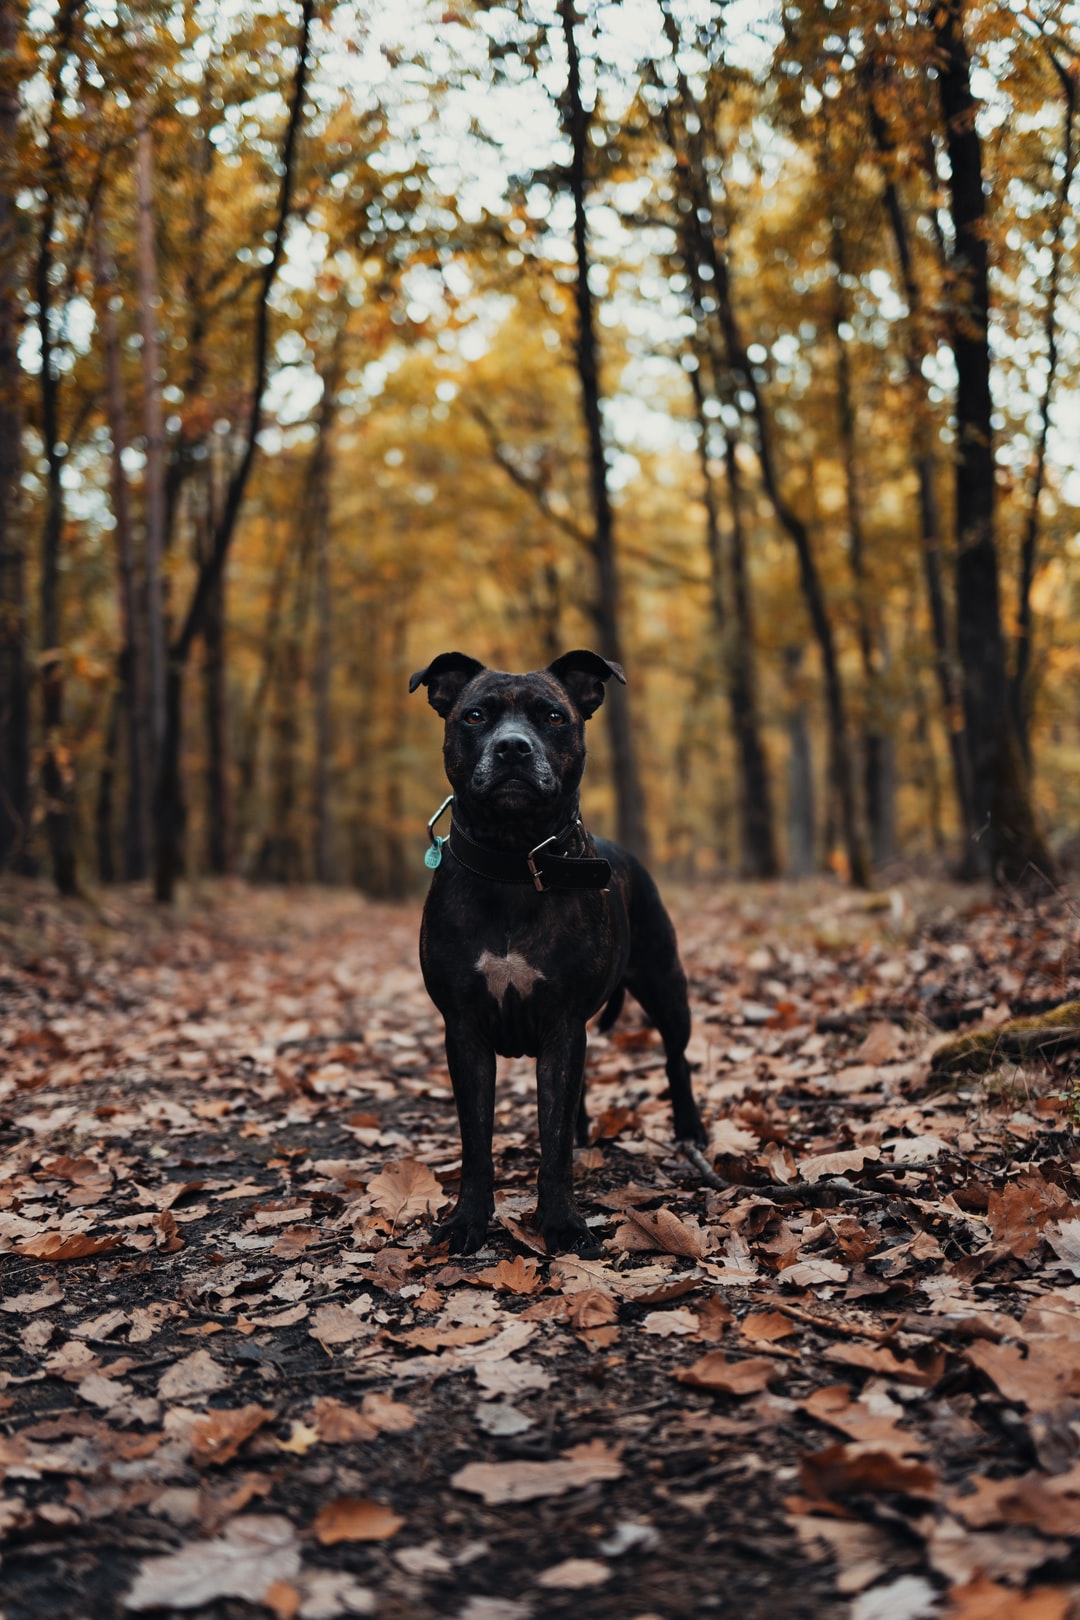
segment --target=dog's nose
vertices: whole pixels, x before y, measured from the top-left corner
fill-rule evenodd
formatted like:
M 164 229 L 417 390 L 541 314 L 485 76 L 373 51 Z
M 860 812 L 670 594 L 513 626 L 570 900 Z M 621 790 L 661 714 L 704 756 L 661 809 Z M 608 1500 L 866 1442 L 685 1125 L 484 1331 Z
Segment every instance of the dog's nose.
M 508 732 L 500 736 L 495 743 L 495 753 L 498 758 L 505 759 L 517 757 L 521 758 L 529 756 L 533 753 L 533 746 L 528 736 L 520 732 Z

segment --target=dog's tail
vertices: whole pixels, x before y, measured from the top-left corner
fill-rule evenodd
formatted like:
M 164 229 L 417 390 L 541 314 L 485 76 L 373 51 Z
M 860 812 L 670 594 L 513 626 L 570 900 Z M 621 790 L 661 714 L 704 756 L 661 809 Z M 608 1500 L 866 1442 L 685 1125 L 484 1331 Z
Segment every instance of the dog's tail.
M 600 1033 L 605 1033 L 612 1028 L 619 1016 L 623 1006 L 625 997 L 625 985 L 620 984 L 611 997 L 600 1017 L 597 1027 Z

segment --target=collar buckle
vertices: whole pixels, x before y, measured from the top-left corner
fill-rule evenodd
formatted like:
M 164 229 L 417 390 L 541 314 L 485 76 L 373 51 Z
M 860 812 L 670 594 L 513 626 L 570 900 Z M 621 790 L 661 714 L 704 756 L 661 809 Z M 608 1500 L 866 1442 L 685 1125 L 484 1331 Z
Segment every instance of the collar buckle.
M 526 865 L 531 875 L 534 887 L 538 893 L 546 892 L 547 887 L 543 880 L 543 875 L 537 866 L 535 857 L 541 852 L 553 844 L 557 843 L 561 835 L 556 834 L 547 838 L 526 853 Z

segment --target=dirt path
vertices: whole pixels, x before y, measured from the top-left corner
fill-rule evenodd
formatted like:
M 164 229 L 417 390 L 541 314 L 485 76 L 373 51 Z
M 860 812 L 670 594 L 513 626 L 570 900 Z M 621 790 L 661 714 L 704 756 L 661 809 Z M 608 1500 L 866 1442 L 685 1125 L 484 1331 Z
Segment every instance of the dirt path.
M 1077 997 L 1076 908 L 1063 899 L 1038 911 L 994 909 L 962 890 L 912 889 L 868 901 L 825 886 L 684 894 L 676 907 L 695 1003 L 694 1057 L 719 1188 L 671 1148 L 659 1042 L 631 1008 L 589 1059 L 594 1144 L 576 1156 L 581 1202 L 605 1252 L 596 1263 L 544 1257 L 529 1227 L 537 1144 L 529 1064 L 503 1065 L 495 1140 L 501 1215 L 484 1253 L 459 1262 L 424 1246 L 431 1215 L 454 1195 L 458 1145 L 438 1026 L 414 966 L 418 907 L 376 907 L 351 896 L 214 888 L 165 919 L 133 895 L 64 910 L 41 889 L 0 888 L 0 1606 L 4 1620 L 167 1612 L 513 1620 L 573 1614 L 615 1620 L 722 1615 L 912 1620 L 921 1615 L 1067 1617 L 1080 1599 L 1080 1200 L 1075 1053 L 1062 1052 L 1053 1070 L 1002 1064 L 980 1079 L 934 1078 L 931 1058 L 941 1033 Z

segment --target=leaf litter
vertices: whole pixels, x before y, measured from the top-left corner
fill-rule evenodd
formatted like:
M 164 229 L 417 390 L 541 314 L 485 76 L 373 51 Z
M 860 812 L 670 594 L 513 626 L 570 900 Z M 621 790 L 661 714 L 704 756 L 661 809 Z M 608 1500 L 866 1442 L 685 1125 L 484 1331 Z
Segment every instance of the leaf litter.
M 5 1620 L 31 1620 L 78 1586 L 99 1616 L 168 1609 L 225 1615 L 558 1616 L 747 1615 L 819 1616 L 1070 1616 L 1080 1606 L 1080 1157 L 1075 1043 L 1036 1039 L 1040 1014 L 1080 994 L 1075 907 L 1063 896 L 1032 909 L 914 882 L 879 902 L 819 884 L 697 891 L 675 907 L 694 1000 L 696 1085 L 711 1132 L 705 1176 L 671 1144 L 660 1041 L 631 1008 L 611 1033 L 590 1036 L 591 1145 L 577 1153 L 578 1194 L 602 1257 L 546 1256 L 531 1224 L 537 1152 L 532 1066 L 502 1063 L 496 1115 L 498 1210 L 485 1250 L 466 1260 L 429 1247 L 429 1227 L 455 1195 L 460 1151 L 438 1027 L 415 968 L 416 907 L 382 907 L 348 896 L 210 890 L 181 917 L 161 917 L 131 895 L 67 909 L 28 882 L 0 894 L 0 1540 Z

